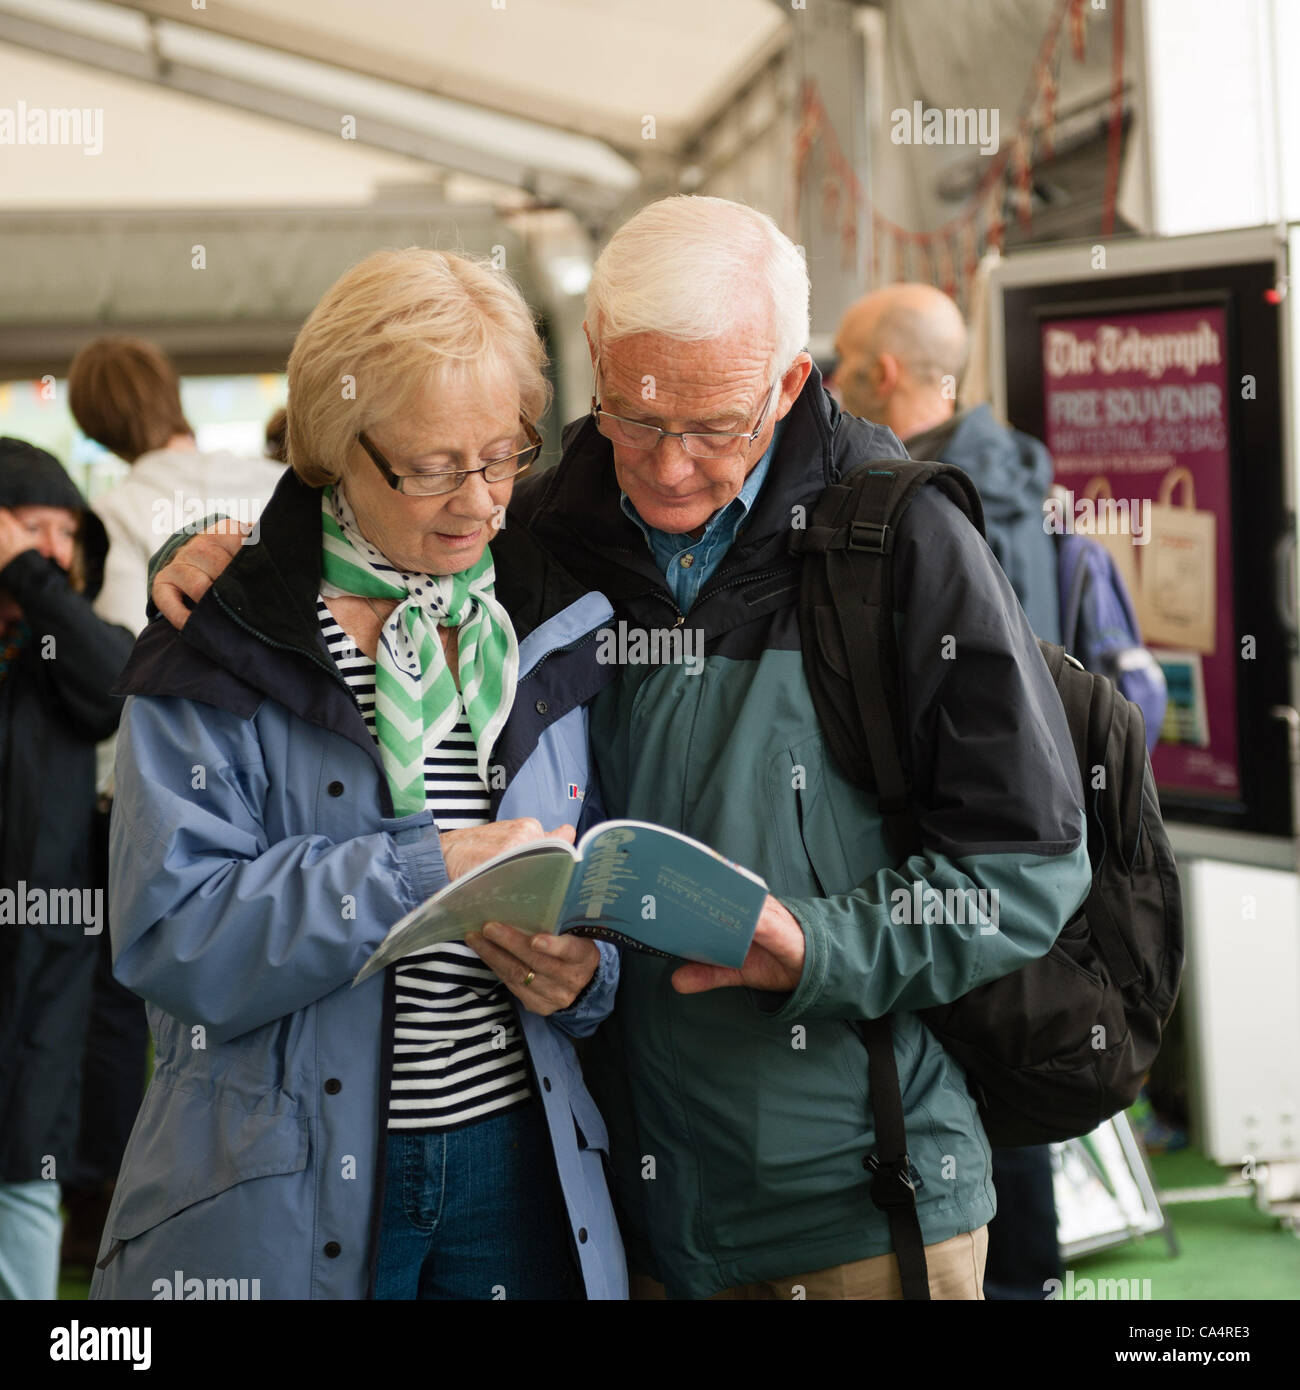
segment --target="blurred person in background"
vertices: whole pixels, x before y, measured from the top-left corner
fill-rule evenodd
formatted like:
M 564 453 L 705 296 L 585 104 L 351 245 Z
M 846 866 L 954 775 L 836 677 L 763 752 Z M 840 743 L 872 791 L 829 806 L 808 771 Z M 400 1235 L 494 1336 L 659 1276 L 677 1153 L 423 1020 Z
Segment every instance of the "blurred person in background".
M 1043 522 L 1043 506 L 1054 476 L 1051 455 L 1040 441 L 999 423 L 986 403 L 956 411 L 957 385 L 967 358 L 967 330 L 958 306 L 941 290 L 924 283 L 899 283 L 868 294 L 851 305 L 842 318 L 834 343 L 838 362 L 833 379 L 845 411 L 891 428 L 913 458 L 940 461 L 962 468 L 975 482 L 983 503 L 988 544 L 1011 583 L 1037 637 L 1054 642 L 1061 641 L 1056 550 Z
M 83 433 L 131 465 L 129 476 L 94 502 L 110 541 L 103 586 L 94 605 L 99 616 L 138 635 L 145 623 L 148 557 L 173 530 L 205 514 L 214 498 L 228 516 L 253 520 L 269 499 L 283 467 L 263 458 L 244 459 L 228 452 L 200 452 L 182 408 L 179 379 L 171 362 L 153 343 L 131 337 L 105 336 L 83 345 L 69 370 L 69 406 Z M 123 1151 L 144 1091 L 148 1040 L 144 1004 L 112 978 L 109 932 L 102 933 L 87 1039 L 82 1134 L 76 1166 L 64 1193 L 69 1215 L 62 1252 L 65 1264 L 89 1268 L 93 1262 Z M 98 756 L 96 836 L 100 886 L 107 886 L 107 828 L 111 804 L 114 739 L 104 742 Z
M 899 283 L 858 299 L 843 316 L 836 336 L 836 385 L 846 411 L 892 428 L 912 458 L 948 462 L 972 476 L 983 502 L 988 544 L 1011 583 L 1037 637 L 1057 643 L 1061 640 L 1057 555 L 1053 538 L 1043 526 L 1044 503 L 1053 478 L 1052 456 L 1040 441 L 999 423 L 985 403 L 959 413 L 955 408 L 958 381 L 967 357 L 967 330 L 958 306 L 940 290 L 925 283 Z M 989 1224 L 984 1290 L 988 1300 L 1042 1299 L 1046 1281 L 1062 1277 L 1049 1145 L 992 1150 L 992 1169 L 999 1210 Z
M 226 451 L 200 451 L 182 408 L 178 375 L 168 358 L 154 345 L 142 339 L 109 336 L 93 340 L 78 352 L 69 369 L 69 406 L 83 433 L 131 465 L 130 476 L 94 501 L 110 540 L 109 558 L 96 611 L 138 634 L 145 624 L 149 556 L 176 530 L 214 510 L 241 521 L 253 521 L 269 500 L 284 467 L 272 457 L 243 458 Z
M 91 605 L 101 582 L 107 545 L 104 529 L 55 457 L 19 439 L 0 438 L 0 801 L 0 1207 L 0 1298 L 55 1298 L 60 1240 L 59 1187 L 74 1167 L 87 1014 L 104 915 L 95 901 L 92 827 L 95 799 L 95 745 L 117 727 L 122 701 L 108 693 L 131 649 L 132 633 L 97 617 Z

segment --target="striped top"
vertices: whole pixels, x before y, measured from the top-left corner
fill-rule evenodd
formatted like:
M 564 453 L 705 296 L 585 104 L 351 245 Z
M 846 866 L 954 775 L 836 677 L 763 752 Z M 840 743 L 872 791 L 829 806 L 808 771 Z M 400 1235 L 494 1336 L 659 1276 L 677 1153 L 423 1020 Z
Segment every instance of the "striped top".
M 524 1104 L 532 1095 L 525 1047 L 510 993 L 492 971 L 466 944 L 450 943 L 429 947 L 395 964 L 396 1004 L 388 1130 L 411 1131 L 458 1128 Z M 437 748 L 426 752 L 425 779 L 426 804 L 441 831 L 483 825 L 491 819 L 488 793 L 478 771 L 473 735 L 462 707 L 456 725 Z M 374 736 L 375 662 L 358 650 L 334 619 L 325 600 L 318 595 L 318 618 L 329 652 L 352 693 L 370 732 Z

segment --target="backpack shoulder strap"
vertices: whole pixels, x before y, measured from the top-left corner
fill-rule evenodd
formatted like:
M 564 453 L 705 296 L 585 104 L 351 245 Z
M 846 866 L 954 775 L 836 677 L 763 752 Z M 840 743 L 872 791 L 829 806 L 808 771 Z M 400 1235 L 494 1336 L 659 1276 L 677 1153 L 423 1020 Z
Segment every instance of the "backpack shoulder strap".
M 824 584 L 805 583 L 800 616 L 807 635 L 802 643 L 804 668 L 834 760 L 855 783 L 876 788 L 881 812 L 891 830 L 901 829 L 910 809 L 910 785 L 900 752 L 902 725 L 898 653 L 893 624 L 893 552 L 899 521 L 922 486 L 937 484 L 983 534 L 983 509 L 973 481 L 963 470 L 941 463 L 891 459 L 861 461 L 823 491 L 804 530 L 792 532 L 791 550 L 805 558 L 824 556 Z M 845 682 L 852 701 L 843 700 Z
M 790 550 L 804 558 L 800 598 L 801 645 L 805 673 L 824 736 L 839 767 L 859 785 L 874 786 L 889 840 L 902 860 L 918 842 L 900 741 L 903 730 L 898 652 L 893 623 L 893 555 L 898 523 L 921 486 L 938 484 L 983 534 L 983 508 L 970 475 L 950 465 L 893 459 L 863 461 L 827 487 L 813 509 L 808 527 L 793 533 Z M 872 1175 L 871 1200 L 887 1217 L 905 1299 L 930 1298 L 924 1243 L 915 1204 L 916 1174 L 910 1159 L 890 1021 L 882 1017 L 859 1024 L 867 1048 L 876 1148 L 863 1162 Z

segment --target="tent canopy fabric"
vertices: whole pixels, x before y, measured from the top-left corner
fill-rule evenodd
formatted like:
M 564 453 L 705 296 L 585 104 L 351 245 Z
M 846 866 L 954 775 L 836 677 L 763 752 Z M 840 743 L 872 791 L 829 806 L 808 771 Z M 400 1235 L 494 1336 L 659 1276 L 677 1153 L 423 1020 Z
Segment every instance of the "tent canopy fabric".
M 0 0 L 0 85 L 30 107 L 73 108 L 102 112 L 102 150 L 5 147 L 7 207 L 29 208 L 371 201 L 391 185 L 420 184 L 452 199 L 527 195 L 564 205 L 597 223 L 635 192 L 645 167 L 670 157 L 748 73 L 786 41 L 786 18 L 773 0 L 662 0 L 650 8 L 636 0 L 455 0 L 223 0 L 210 6 L 197 0 Z

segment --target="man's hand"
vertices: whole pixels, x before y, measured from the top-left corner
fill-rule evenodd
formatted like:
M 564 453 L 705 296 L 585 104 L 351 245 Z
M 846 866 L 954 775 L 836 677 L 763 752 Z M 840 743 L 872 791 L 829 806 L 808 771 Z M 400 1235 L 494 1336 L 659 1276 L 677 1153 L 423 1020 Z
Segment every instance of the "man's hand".
M 213 524 L 184 543 L 155 577 L 151 591 L 152 600 L 161 614 L 176 628 L 184 628 L 191 612 L 182 599 L 187 595 L 196 605 L 239 551 L 252 528 L 248 523 L 223 520 Z
M 565 824 L 549 832 L 544 831 L 540 822 L 532 818 L 517 818 L 491 822 L 481 826 L 442 832 L 439 838 L 449 881 L 460 878 L 482 863 L 502 853 L 543 838 L 556 838 L 571 844 L 575 841 L 575 827 Z
M 0 569 L 6 567 L 16 556 L 24 551 L 38 548 L 34 537 L 18 520 L 10 509 L 0 506 Z
M 748 952 L 739 970 L 693 962 L 676 970 L 672 977 L 673 987 L 681 994 L 694 994 L 721 987 L 745 986 L 759 990 L 791 992 L 797 987 L 802 974 L 805 955 L 805 940 L 802 929 L 791 913 L 775 898 L 768 895 Z
M 485 924 L 482 933 L 470 933 L 465 940 L 530 1012 L 545 1016 L 568 1008 L 593 977 L 600 960 L 599 950 L 592 940 L 576 936 L 530 935 L 504 924 L 494 922 Z

